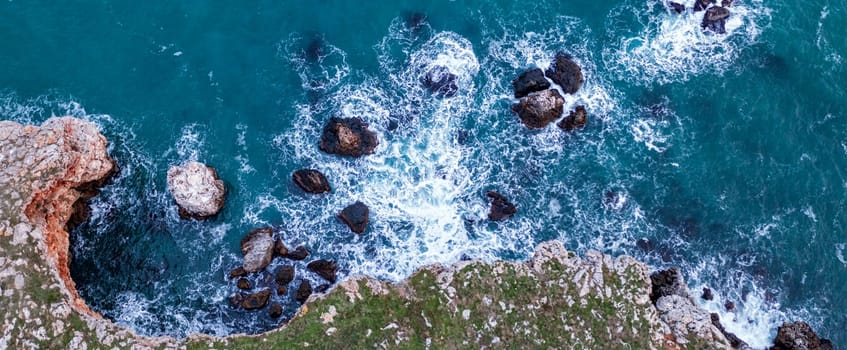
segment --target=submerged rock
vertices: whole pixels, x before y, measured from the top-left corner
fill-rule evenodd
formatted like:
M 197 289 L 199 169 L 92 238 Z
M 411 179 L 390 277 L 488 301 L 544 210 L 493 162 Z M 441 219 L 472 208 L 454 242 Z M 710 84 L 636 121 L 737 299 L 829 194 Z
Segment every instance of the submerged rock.
M 714 6 L 709 8 L 704 15 L 701 25 L 702 28 L 710 30 L 718 34 L 726 34 L 725 26 L 726 20 L 730 17 L 730 12 L 727 8 L 719 6 Z
M 564 118 L 558 123 L 558 127 L 566 131 L 571 131 L 577 128 L 582 128 L 586 125 L 587 121 L 587 113 L 585 107 L 580 105 L 575 108 L 569 115 Z
M 273 235 L 273 228 L 258 228 L 252 231 L 241 240 L 241 251 L 244 256 L 243 267 L 245 271 L 252 273 L 263 269 L 271 262 L 273 255 L 274 242 Z
M 456 75 L 450 72 L 449 68 L 442 66 L 435 66 L 428 71 L 421 80 L 422 84 L 435 96 L 443 98 L 449 98 L 454 96 L 458 92 L 457 77 Z
M 301 303 L 305 303 L 305 302 L 309 297 L 312 293 L 312 289 L 311 285 L 309 281 L 304 279 L 301 282 L 296 291 L 295 299 Z
M 307 266 L 308 269 L 314 272 L 323 278 L 330 282 L 335 283 L 336 281 L 336 275 L 338 268 L 334 260 L 329 260 L 321 259 L 310 262 Z
M 534 129 L 547 127 L 547 125 L 560 117 L 563 112 L 563 108 L 564 100 L 557 90 L 551 89 L 533 93 L 523 98 L 516 104 L 512 105 L 512 111 L 516 113 L 524 124 L 528 127 Z
M 239 278 L 237 282 L 237 287 L 240 289 L 244 290 L 248 290 L 252 288 L 252 286 L 249 280 L 245 278 L 241 277 L 243 278 Z
M 778 329 L 777 335 L 774 342 L 774 346 L 769 349 L 774 350 L 830 350 L 834 348 L 832 342 L 827 339 L 820 338 L 806 322 L 797 322 L 789 323 L 785 322 Z
M 650 294 L 650 299 L 655 304 L 658 299 L 665 296 L 677 295 L 685 298 L 689 297 L 688 289 L 680 272 L 677 268 L 669 268 L 671 269 L 657 271 L 651 274 L 650 277 L 652 285 L 652 290 Z
M 276 282 L 283 286 L 289 283 L 294 280 L 295 276 L 295 270 L 294 266 L 289 265 L 285 265 L 278 268 L 276 272 L 275 277 Z
M 319 144 L 319 148 L 326 153 L 352 157 L 359 157 L 373 153 L 379 142 L 375 133 L 368 129 L 368 124 L 359 118 L 342 118 L 332 117 L 324 127 L 321 139 Z
M 253 310 L 261 308 L 267 305 L 271 294 L 270 290 L 263 290 L 258 292 L 250 294 L 245 295 L 244 299 L 241 304 L 242 308 L 246 310 Z
M 545 75 L 561 87 L 562 91 L 567 94 L 574 94 L 579 90 L 584 82 L 584 77 L 580 67 L 573 59 L 571 55 L 561 53 L 556 56 L 552 65 L 545 71 Z
M 676 2 L 672 2 L 672 1 L 668 3 L 669 8 L 675 12 L 676 14 L 683 13 L 685 10 L 685 6 L 682 4 Z
M 303 260 L 307 258 L 309 254 L 309 251 L 303 246 L 298 246 L 292 251 L 288 251 L 288 253 L 283 257 L 293 260 L 299 260 L 297 261 Z
M 501 221 L 507 219 L 517 212 L 516 206 L 507 199 L 507 198 L 495 191 L 488 191 L 487 196 L 493 200 L 490 208 L 489 215 L 489 219 L 493 221 Z
M 301 169 L 294 172 L 292 176 L 293 181 L 305 192 L 314 194 L 329 193 L 331 190 L 328 182 L 323 173 L 313 169 Z
M 538 68 L 535 68 L 524 72 L 511 82 L 514 90 L 514 97 L 519 98 L 524 97 L 533 92 L 541 91 L 549 88 L 551 85 L 545 76 L 542 70 Z
M 167 185 L 178 206 L 180 217 L 187 218 L 203 219 L 217 214 L 223 206 L 225 194 L 225 187 L 223 181 L 219 179 L 215 169 L 198 162 L 191 161 L 181 165 L 171 167 L 167 173 Z
M 367 227 L 369 220 L 369 208 L 363 203 L 358 201 L 353 204 L 346 207 L 342 211 L 338 216 L 354 233 L 363 233 Z
M 283 309 L 281 305 L 277 303 L 273 303 L 269 308 L 269 317 L 274 318 L 278 318 L 282 316 Z

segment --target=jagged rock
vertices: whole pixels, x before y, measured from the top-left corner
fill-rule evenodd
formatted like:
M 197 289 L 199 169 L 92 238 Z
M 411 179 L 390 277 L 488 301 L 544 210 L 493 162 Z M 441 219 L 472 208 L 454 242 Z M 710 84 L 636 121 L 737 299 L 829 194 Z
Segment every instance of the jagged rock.
M 528 127 L 534 129 L 547 127 L 547 125 L 560 117 L 563 112 L 564 99 L 557 90 L 551 90 L 553 89 L 532 93 L 523 98 L 516 104 L 512 105 L 512 111 L 516 113 L 524 124 Z
M 490 209 L 488 218 L 493 221 L 501 221 L 507 219 L 517 212 L 516 206 L 507 199 L 507 198 L 495 191 L 488 191 L 487 196 L 493 200 Z
M 650 277 L 652 285 L 652 290 L 650 294 L 650 299 L 655 303 L 660 298 L 666 296 L 676 295 L 688 298 L 689 294 L 683 278 L 680 272 L 677 268 L 671 268 L 666 270 L 657 271 L 651 274 Z
M 533 92 L 541 91 L 549 88 L 551 85 L 544 75 L 543 71 L 539 68 L 535 68 L 524 72 L 511 82 L 514 90 L 514 97 L 519 98 L 523 97 Z
M 575 108 L 568 116 L 564 118 L 558 123 L 558 127 L 566 131 L 570 131 L 576 128 L 582 128 L 586 125 L 587 121 L 587 113 L 585 107 L 580 105 Z
M 672 1 L 668 3 L 669 8 L 673 10 L 676 14 L 683 13 L 685 10 L 685 6 L 682 4 L 676 2 L 672 2 Z
M 725 26 L 726 20 L 730 17 L 730 12 L 727 8 L 719 6 L 714 6 L 706 10 L 701 25 L 702 29 L 707 29 L 719 34 L 726 34 Z
M 263 290 L 258 292 L 250 294 L 245 295 L 244 299 L 241 304 L 242 308 L 246 310 L 253 310 L 261 308 L 267 305 L 271 294 L 270 290 Z
M 284 257 L 288 254 L 288 250 L 280 238 L 277 238 L 274 243 L 274 252 L 277 256 Z
M 236 277 L 242 277 L 247 275 L 249 273 L 242 267 L 238 267 L 231 270 L 228 277 L 230 279 L 232 279 Z
M 307 266 L 307 268 L 330 282 L 335 283 L 336 281 L 336 275 L 338 268 L 334 260 L 329 260 L 321 259 L 310 262 Z
M 307 258 L 309 254 L 309 251 L 303 246 L 298 246 L 292 251 L 288 251 L 288 253 L 283 257 L 293 260 L 299 260 L 297 261 L 303 260 Z
M 249 280 L 245 278 L 241 277 L 243 278 L 239 278 L 237 282 L 237 286 L 239 289 L 248 290 L 252 288 L 252 286 Z
M 720 321 L 720 316 L 716 313 L 711 313 L 710 315 L 712 323 L 724 336 L 729 342 L 732 347 L 736 349 L 749 349 L 749 345 L 734 334 L 726 330 L 723 326 Z
M 785 322 L 779 328 L 774 342 L 774 346 L 769 349 L 774 350 L 833 350 L 833 343 L 827 339 L 820 338 L 806 322 L 797 322 L 789 323 Z
M 269 308 L 269 316 L 272 318 L 278 318 L 282 316 L 283 309 L 281 305 L 277 303 L 273 303 Z
M 274 241 L 272 228 L 259 228 L 251 232 L 241 240 L 241 251 L 244 257 L 243 267 L 245 271 L 252 273 L 260 270 L 264 268 L 271 262 L 273 255 Z
M 223 206 L 226 191 L 223 181 L 219 179 L 215 169 L 198 162 L 191 161 L 178 166 L 171 167 L 167 173 L 167 181 L 168 189 L 178 205 L 180 217 L 189 218 L 203 219 L 217 214 Z
M 321 139 L 319 144 L 319 148 L 326 153 L 352 157 L 359 157 L 373 153 L 379 142 L 375 133 L 368 129 L 368 124 L 359 118 L 342 118 L 332 117 L 324 127 Z
M 283 286 L 289 283 L 294 280 L 295 276 L 295 270 L 294 266 L 289 265 L 285 265 L 278 268 L 276 272 L 275 278 L 276 282 Z
M 449 68 L 442 66 L 435 66 L 428 71 L 421 80 L 422 84 L 435 96 L 443 98 L 449 98 L 454 96 L 458 91 L 457 79 L 456 75 L 450 72 Z
M 358 201 L 344 208 L 338 216 L 354 233 L 363 233 L 366 229 L 369 222 L 369 208 L 363 203 Z
M 571 55 L 561 53 L 556 56 L 552 65 L 545 71 L 545 75 L 561 87 L 562 91 L 567 94 L 574 94 L 579 90 L 584 82 L 584 77 L 580 67 L 573 59 Z
M 316 170 L 310 169 L 301 169 L 294 172 L 292 176 L 293 181 L 305 192 L 314 194 L 329 193 L 331 190 L 328 182 L 324 174 Z
M 715 4 L 717 0 L 696 0 L 693 8 L 694 12 L 702 11 L 707 9 L 709 6 L 709 4 Z
M 301 303 L 304 303 L 309 297 L 312 293 L 312 289 L 311 285 L 309 281 L 304 279 L 301 282 L 296 291 L 295 299 Z
M 703 290 L 701 297 L 702 299 L 711 301 L 712 299 L 713 301 L 714 296 L 710 288 L 706 287 L 704 287 Z

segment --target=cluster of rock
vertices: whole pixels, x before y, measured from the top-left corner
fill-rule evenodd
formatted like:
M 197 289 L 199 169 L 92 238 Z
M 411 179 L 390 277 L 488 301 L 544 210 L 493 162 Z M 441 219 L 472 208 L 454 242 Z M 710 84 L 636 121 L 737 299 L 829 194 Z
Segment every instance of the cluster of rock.
M 557 89 L 550 89 L 552 80 L 566 94 L 575 94 L 585 81 L 580 67 L 569 54 L 559 53 L 551 65 L 546 71 L 536 68 L 525 71 L 512 81 L 515 98 L 520 98 L 519 102 L 512 106 L 512 111 L 517 114 L 524 125 L 532 129 L 541 129 L 558 119 L 564 112 L 564 99 Z M 575 110 L 559 122 L 558 126 L 564 130 L 569 131 L 579 128 L 584 127 L 587 122 L 587 114 L 584 106 L 577 106 Z
M 721 0 L 721 6 L 717 5 L 717 0 L 696 0 L 692 10 L 695 12 L 705 11 L 701 24 L 702 29 L 706 30 L 707 29 L 718 34 L 726 34 L 725 24 L 730 15 L 729 8 L 734 0 Z M 683 4 L 672 1 L 668 2 L 668 7 L 673 11 L 679 14 L 685 12 L 686 8 Z

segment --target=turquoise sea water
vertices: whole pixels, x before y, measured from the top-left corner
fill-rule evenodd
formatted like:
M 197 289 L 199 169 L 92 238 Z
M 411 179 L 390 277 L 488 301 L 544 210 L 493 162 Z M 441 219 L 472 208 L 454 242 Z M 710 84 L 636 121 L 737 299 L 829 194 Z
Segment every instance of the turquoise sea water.
M 526 259 L 538 242 L 556 238 L 580 253 L 588 249 L 636 256 L 656 268 L 681 266 L 693 291 L 708 285 L 717 298 L 702 305 L 721 314 L 725 326 L 756 347 L 766 346 L 783 320 L 805 319 L 837 345 L 847 344 L 847 201 L 847 34 L 847 4 L 826 0 L 801 2 L 736 0 L 725 36 L 700 31 L 700 14 L 671 15 L 659 1 L 393 1 L 254 1 L 250 2 L 16 1 L 0 2 L 0 118 L 36 124 L 53 115 L 74 115 L 100 124 L 122 172 L 93 203 L 93 219 L 72 232 L 72 274 L 86 302 L 109 318 L 145 334 L 262 332 L 278 324 L 264 313 L 231 309 L 225 299 L 237 290 L 225 274 L 240 263 L 239 240 L 254 227 L 277 225 L 288 245 L 306 244 L 316 258 L 336 258 L 344 275 L 363 274 L 399 281 L 423 264 L 454 262 L 461 258 Z M 529 67 L 544 67 L 560 51 L 571 53 L 583 67 L 587 82 L 577 94 L 566 98 L 567 109 L 583 103 L 589 112 L 588 128 L 568 135 L 552 125 L 543 131 L 527 131 L 510 112 L 512 78 Z M 180 221 L 165 185 L 167 167 L 193 158 L 216 167 L 230 190 L 224 210 L 217 218 L 204 222 Z M 316 148 L 323 122 L 334 115 L 363 117 L 382 140 L 374 155 L 354 161 L 324 154 Z M 459 77 L 459 93 L 453 99 L 434 99 L 420 86 L 418 78 L 432 65 L 445 65 Z M 333 187 L 331 196 L 303 196 L 290 181 L 291 172 L 304 166 L 324 171 Z M 363 236 L 355 236 L 334 218 L 340 209 L 358 199 L 371 206 L 372 224 Z M 488 223 L 485 192 L 493 188 L 517 203 L 519 214 L 503 223 Z M 285 318 L 294 314 L 297 303 L 285 296 L 273 298 L 286 305 Z M 298 277 L 321 281 L 298 262 Z M 603 203 L 608 192 L 617 193 L 617 203 Z M 736 311 L 724 311 L 724 301 L 735 301 Z

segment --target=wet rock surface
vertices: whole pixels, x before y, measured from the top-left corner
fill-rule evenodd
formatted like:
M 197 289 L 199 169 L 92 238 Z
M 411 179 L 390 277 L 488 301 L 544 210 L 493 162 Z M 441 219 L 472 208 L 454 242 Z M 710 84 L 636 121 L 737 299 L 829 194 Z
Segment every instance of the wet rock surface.
M 329 260 L 321 259 L 310 262 L 307 266 L 309 270 L 314 272 L 323 278 L 332 283 L 336 283 L 336 276 L 338 268 L 334 260 Z
M 314 194 L 329 193 L 331 189 L 325 175 L 315 169 L 301 169 L 294 172 L 292 176 L 293 181 L 305 192 Z
M 245 295 L 243 300 L 241 303 L 242 308 L 246 310 L 254 310 L 259 309 L 265 307 L 268 303 L 271 294 L 270 290 L 263 290 L 258 292 L 250 294 Z
M 524 97 L 531 93 L 548 89 L 551 85 L 549 81 L 545 78 L 544 72 L 540 69 L 536 68 L 524 72 L 511 82 L 513 87 L 515 97 L 518 98 Z
M 831 341 L 827 339 L 820 338 L 806 322 L 795 322 L 789 323 L 785 322 L 778 329 L 777 335 L 774 341 L 774 345 L 769 349 L 774 350 L 832 350 L 834 347 Z
M 319 144 L 319 148 L 323 151 L 327 153 L 351 157 L 360 157 L 364 155 L 372 154 L 379 143 L 378 139 L 375 133 L 368 128 L 369 125 L 360 118 L 342 118 L 332 117 L 325 126 Z
M 281 285 L 286 285 L 293 281 L 295 277 L 295 270 L 294 266 L 289 265 L 285 265 L 278 268 L 275 275 L 275 281 Z
M 458 91 L 457 79 L 456 75 L 450 72 L 449 68 L 442 66 L 435 66 L 426 72 L 421 82 L 426 89 L 436 97 L 445 98 L 449 98 L 455 96 Z
M 725 34 L 726 32 L 725 26 L 726 22 L 730 15 L 730 12 L 727 8 L 719 6 L 715 6 L 708 8 L 705 13 L 702 21 L 701 26 L 703 29 L 707 29 L 718 34 Z
M 491 221 L 502 221 L 508 219 L 517 212 L 517 207 L 506 198 L 506 197 L 495 191 L 487 191 L 487 197 L 493 200 L 492 201 L 488 216 Z
M 517 114 L 524 125 L 532 129 L 537 129 L 545 127 L 560 117 L 563 112 L 564 99 L 557 90 L 543 90 L 545 91 L 536 92 L 528 95 L 512 106 L 512 111 Z
M 650 294 L 650 298 L 654 303 L 662 297 L 676 295 L 687 299 L 689 296 L 688 290 L 681 273 L 677 268 L 669 268 L 671 269 L 657 271 L 650 275 L 652 286 L 652 290 Z
M 354 233 L 364 233 L 369 222 L 369 208 L 363 203 L 358 201 L 344 208 L 338 216 Z
M 301 303 L 305 303 L 306 300 L 311 296 L 312 292 L 312 288 L 311 283 L 307 280 L 301 280 L 301 281 L 296 291 L 295 299 Z
M 296 261 L 304 260 L 308 257 L 310 253 L 309 252 L 304 246 L 297 246 L 294 250 L 290 250 L 283 256 L 286 258 L 292 260 L 298 260 Z
M 167 173 L 167 181 L 168 189 L 178 206 L 180 217 L 187 218 L 204 219 L 217 214 L 223 206 L 226 191 L 223 181 L 219 178 L 215 169 L 198 162 L 191 161 L 178 166 L 171 167 Z
M 259 228 L 251 232 L 241 240 L 241 251 L 244 256 L 243 263 L 243 269 L 249 273 L 260 271 L 270 264 L 273 257 L 273 252 L 275 245 L 272 228 Z
M 552 65 L 545 71 L 545 75 L 555 83 L 560 86 L 563 92 L 567 94 L 574 94 L 581 88 L 584 82 L 584 77 L 581 68 L 573 59 L 571 55 L 560 53 L 555 58 Z
M 571 131 L 578 128 L 584 128 L 587 122 L 587 112 L 584 106 L 578 106 L 557 124 L 558 127 L 566 131 Z

